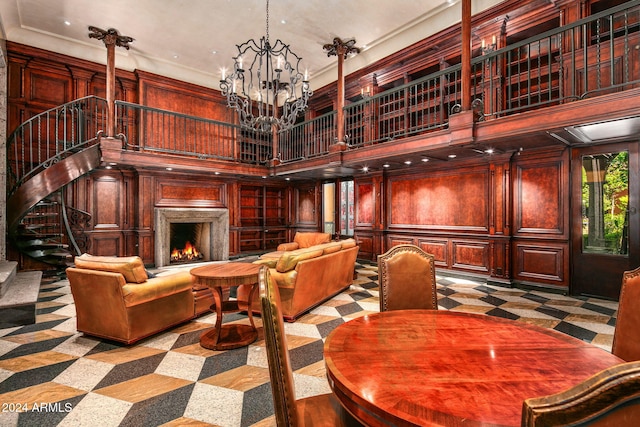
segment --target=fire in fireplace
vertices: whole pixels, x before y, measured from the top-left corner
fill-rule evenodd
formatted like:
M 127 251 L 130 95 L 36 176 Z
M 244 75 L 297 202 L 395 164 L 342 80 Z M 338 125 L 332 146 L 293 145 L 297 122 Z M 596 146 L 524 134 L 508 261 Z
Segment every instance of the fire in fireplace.
M 170 240 L 172 250 L 170 254 L 170 263 L 175 263 L 194 262 L 203 260 L 204 254 L 198 249 L 201 244 L 201 236 L 203 229 L 203 224 L 199 223 L 175 223 L 170 225 Z
M 187 241 L 184 248 L 182 249 L 173 248 L 170 257 L 170 263 L 187 262 L 191 262 L 203 260 L 203 256 L 201 252 L 199 252 L 197 248 L 191 244 L 191 242 Z

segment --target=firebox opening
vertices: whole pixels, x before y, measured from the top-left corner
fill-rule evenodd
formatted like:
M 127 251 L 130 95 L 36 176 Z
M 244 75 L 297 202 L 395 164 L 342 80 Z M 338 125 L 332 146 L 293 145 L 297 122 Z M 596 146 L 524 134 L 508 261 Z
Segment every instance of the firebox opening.
M 206 242 L 208 234 L 204 232 L 208 224 L 200 223 L 172 223 L 170 226 L 170 264 L 181 263 L 189 263 L 209 260 L 208 256 L 205 258 L 206 247 L 208 247 L 208 242 Z

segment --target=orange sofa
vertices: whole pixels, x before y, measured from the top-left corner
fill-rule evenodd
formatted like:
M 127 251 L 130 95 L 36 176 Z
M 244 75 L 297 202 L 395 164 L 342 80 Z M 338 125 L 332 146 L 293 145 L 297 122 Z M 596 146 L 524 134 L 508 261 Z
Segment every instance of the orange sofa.
M 66 270 L 75 304 L 77 316 L 77 330 L 86 334 L 130 344 L 181 323 L 191 320 L 197 315 L 194 294 L 199 290 L 193 290 L 192 277 L 188 270 L 180 270 L 174 273 L 149 278 L 142 260 L 138 257 L 110 257 L 85 255 L 75 257 L 75 266 Z M 200 297 L 202 310 L 213 303 L 212 299 Z
M 271 279 L 278 285 L 280 295 L 282 312 L 286 321 L 293 322 L 300 316 L 349 287 L 353 281 L 355 264 L 359 247 L 353 238 L 340 241 L 334 241 L 291 250 L 286 250 L 276 256 L 270 254 L 254 263 L 266 264 L 270 269 Z M 248 289 L 242 286 L 238 291 L 238 301 L 248 301 Z M 253 311 L 259 313 L 259 304 L 257 293 L 252 304 Z

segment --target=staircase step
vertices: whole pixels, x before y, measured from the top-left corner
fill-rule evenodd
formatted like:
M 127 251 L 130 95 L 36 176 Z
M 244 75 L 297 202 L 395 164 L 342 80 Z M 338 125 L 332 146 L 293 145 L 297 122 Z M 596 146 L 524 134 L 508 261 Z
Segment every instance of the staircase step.
M 18 272 L 8 284 L 5 294 L 0 299 L 0 329 L 26 325 L 35 324 L 36 318 L 36 308 L 42 275 L 41 271 L 32 271 L 28 272 Z
M 56 212 L 42 212 L 32 211 L 23 217 L 23 221 L 25 220 L 34 219 L 59 217 L 59 214 Z
M 54 249 L 59 248 L 64 249 L 68 249 L 69 245 L 50 239 L 32 239 L 30 240 L 23 240 L 16 242 L 16 246 L 22 249 L 32 248 L 45 249 Z

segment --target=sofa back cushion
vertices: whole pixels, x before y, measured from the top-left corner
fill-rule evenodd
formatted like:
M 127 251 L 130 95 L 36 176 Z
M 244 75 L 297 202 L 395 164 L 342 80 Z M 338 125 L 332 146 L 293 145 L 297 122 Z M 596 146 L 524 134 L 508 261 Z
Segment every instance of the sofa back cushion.
M 294 238 L 294 242 L 298 243 L 299 248 L 308 248 L 312 246 L 330 242 L 331 241 L 331 237 L 330 233 L 310 232 L 296 232 Z
M 140 257 L 136 256 L 128 257 L 94 256 L 88 254 L 84 254 L 76 257 L 74 262 L 76 267 L 79 268 L 112 272 L 122 274 L 127 283 L 142 283 L 147 281 L 148 277 L 143 263 Z
M 352 238 L 350 238 L 340 241 L 342 250 L 343 249 L 346 249 L 351 248 L 357 246 L 357 244 L 356 240 Z
M 292 251 L 288 251 L 284 252 L 278 260 L 276 267 L 276 271 L 283 273 L 295 269 L 298 262 L 304 260 L 318 257 L 323 255 L 323 248 L 306 248 Z

